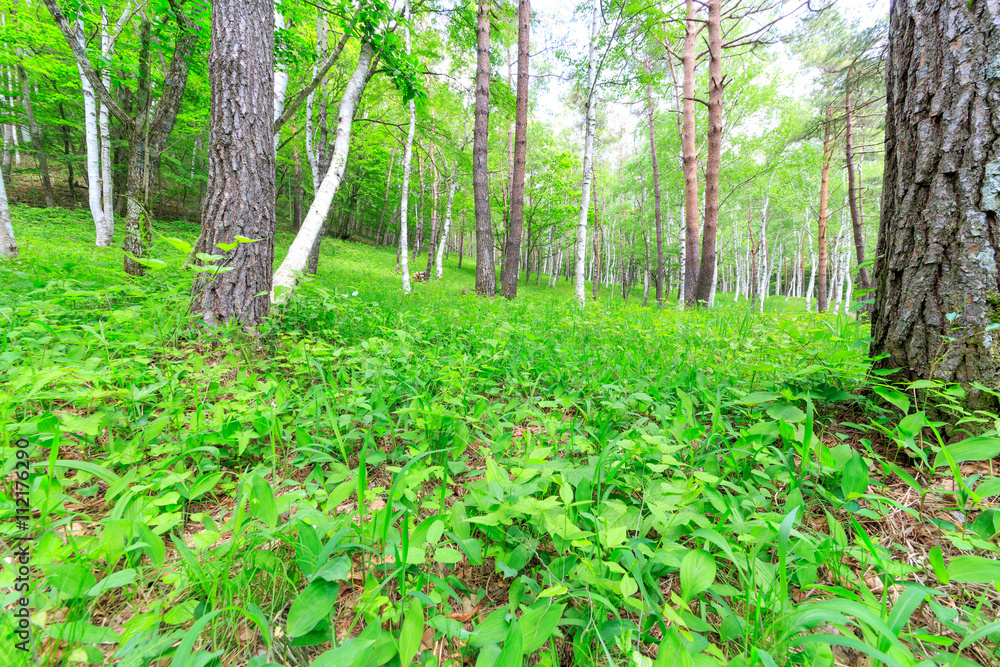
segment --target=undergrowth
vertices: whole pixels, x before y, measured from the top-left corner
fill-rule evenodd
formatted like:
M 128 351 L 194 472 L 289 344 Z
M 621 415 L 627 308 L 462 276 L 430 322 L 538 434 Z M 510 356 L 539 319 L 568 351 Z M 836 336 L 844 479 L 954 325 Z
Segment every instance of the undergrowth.
M 711 311 L 646 308 L 607 289 L 582 312 L 571 304 L 571 286 L 522 285 L 516 302 L 472 296 L 472 260 L 448 257 L 445 280 L 416 285 L 411 297 L 401 296 L 392 250 L 325 239 L 319 270 L 254 338 L 235 330 L 203 331 L 186 314 L 190 282 L 181 253 L 162 239 L 152 252 L 167 268 L 133 280 L 120 271 L 121 251 L 92 249 L 87 215 L 17 207 L 14 212 L 23 258 L 0 265 L 0 441 L 4 447 L 4 518 L 14 517 L 15 441 L 30 442 L 31 652 L 26 664 L 209 665 L 639 665 L 997 665 L 999 481 L 993 460 L 1000 452 L 996 415 L 964 411 L 961 389 L 928 383 L 893 388 L 868 371 L 866 327 L 851 317 L 815 317 L 794 300 L 772 299 L 763 315 L 725 298 Z M 17 665 L 15 561 L 4 558 L 0 662 Z M 949 418 L 950 441 L 922 409 L 930 397 Z M 192 241 L 198 227 L 180 222 L 159 229 L 164 236 Z M 4 545 L 12 551 L 18 525 L 2 523 Z M 292 237 L 279 233 L 279 256 Z

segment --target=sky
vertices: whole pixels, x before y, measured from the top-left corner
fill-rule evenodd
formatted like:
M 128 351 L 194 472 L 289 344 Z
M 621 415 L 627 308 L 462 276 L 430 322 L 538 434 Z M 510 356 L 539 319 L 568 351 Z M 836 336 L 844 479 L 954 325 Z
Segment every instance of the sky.
M 531 0 L 531 6 L 536 18 L 532 36 L 533 74 L 548 64 L 554 74 L 567 75 L 565 66 L 556 60 L 554 48 L 569 48 L 572 53 L 582 57 L 589 39 L 589 28 L 585 18 L 573 18 L 577 3 L 572 0 Z M 547 88 L 539 94 L 535 104 L 536 113 L 559 129 L 570 129 L 580 124 L 579 112 L 567 108 L 562 100 L 570 88 L 570 82 L 551 75 L 546 78 Z M 889 0 L 835 0 L 835 4 L 847 18 L 857 18 L 863 27 L 869 26 L 888 14 Z M 804 72 L 796 59 L 784 47 L 777 45 L 777 66 L 789 76 L 789 86 L 785 93 L 794 97 L 808 94 L 811 88 L 811 76 Z M 611 101 L 612 111 L 608 116 L 629 134 L 638 120 L 634 109 Z M 784 20 L 775 27 L 779 33 L 789 32 L 798 20 L 795 15 Z

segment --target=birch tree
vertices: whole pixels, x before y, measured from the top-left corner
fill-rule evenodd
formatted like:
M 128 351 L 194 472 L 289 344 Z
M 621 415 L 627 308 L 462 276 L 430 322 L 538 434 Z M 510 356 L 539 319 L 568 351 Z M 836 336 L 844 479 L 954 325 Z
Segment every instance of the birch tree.
M 586 241 L 587 233 L 587 220 L 591 191 L 594 136 L 596 125 L 597 79 L 597 51 L 601 25 L 600 2 L 596 0 L 592 13 L 588 59 L 588 80 L 585 117 L 583 161 L 582 169 L 583 179 L 576 233 L 575 256 L 575 297 L 580 307 L 585 306 L 586 297 L 585 290 L 585 263 L 587 247 Z

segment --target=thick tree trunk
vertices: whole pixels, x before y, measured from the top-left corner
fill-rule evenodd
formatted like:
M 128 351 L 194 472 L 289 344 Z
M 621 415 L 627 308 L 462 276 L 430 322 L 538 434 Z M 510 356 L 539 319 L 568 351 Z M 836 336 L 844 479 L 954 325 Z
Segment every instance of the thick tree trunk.
M 695 0 L 686 0 L 687 16 L 683 55 L 683 89 L 682 112 L 683 125 L 682 140 L 683 172 L 685 184 L 685 201 L 684 288 L 683 303 L 689 307 L 694 305 L 695 294 L 698 277 L 699 205 L 697 150 L 695 137 L 696 127 L 694 90 L 695 84 L 696 48 L 696 38 L 698 31 L 698 24 L 695 17 L 697 12 Z
M 723 101 L 724 85 L 721 66 L 722 58 L 721 5 L 723 0 L 709 0 L 708 40 L 709 50 L 709 124 L 706 161 L 705 208 L 700 267 L 706 269 L 699 272 L 694 297 L 695 304 L 710 304 L 715 280 L 717 230 L 719 211 L 719 189 L 723 120 Z
M 0 172 L 0 258 L 16 258 L 19 254 L 19 249 L 14 235 L 2 172 Z
M 588 79 L 583 160 L 583 178 L 580 207 L 576 231 L 575 264 L 575 294 L 577 302 L 582 308 L 585 304 L 585 269 L 587 222 L 591 192 L 591 181 L 593 177 L 593 148 L 596 125 L 597 83 L 597 44 L 601 21 L 600 3 L 595 3 L 592 17 L 588 64 Z
M 655 227 L 656 233 L 656 251 L 657 257 L 656 280 L 656 299 L 659 306 L 663 306 L 664 289 L 663 234 L 659 170 L 654 129 L 654 109 L 651 88 L 651 83 L 646 84 L 646 98 L 648 110 L 648 130 L 650 143 L 653 181 Z M 648 77 L 650 74 L 648 60 L 643 63 Z M 646 300 L 644 295 L 644 306 Z
M 1000 386 L 1000 359 L 995 332 L 989 326 L 1000 317 L 1000 92 L 1000 68 L 996 48 L 1000 38 L 996 2 L 956 0 L 895 0 L 891 8 L 887 68 L 886 148 L 882 207 L 875 274 L 876 296 L 872 311 L 872 355 L 887 355 L 875 364 L 882 369 L 900 368 L 895 378 L 902 380 L 929 378 L 968 385 L 974 382 L 993 388 Z M 995 410 L 988 395 L 971 388 L 968 403 Z
M 373 60 L 373 51 L 369 42 L 363 42 L 360 49 L 358 65 L 348 82 L 341 99 L 333 151 L 327 173 L 317 192 L 299 231 L 292 243 L 285 258 L 273 276 L 271 288 L 271 303 L 284 300 L 296 283 L 295 272 L 306 270 L 309 253 L 315 241 L 320 235 L 332 201 L 341 183 L 348 156 L 353 115 L 366 85 L 369 70 Z
M 496 275 L 494 257 L 494 244 L 489 196 L 488 167 L 488 138 L 490 67 L 489 51 L 490 41 L 489 1 L 479 0 L 477 7 L 477 49 L 476 94 L 473 142 L 473 182 L 476 225 L 476 273 L 475 290 L 481 296 L 493 297 L 496 291 Z
M 853 113 L 851 91 L 848 87 L 845 96 L 845 137 L 846 163 L 848 182 L 848 198 L 852 223 L 853 237 L 859 268 L 858 272 L 860 285 L 863 290 L 871 289 L 871 281 L 866 267 L 861 266 L 865 261 L 865 251 L 862 224 L 858 202 L 859 194 L 855 175 L 853 137 Z
M 21 86 L 22 102 L 29 125 L 31 141 L 38 161 L 46 207 L 55 207 L 46 155 L 42 142 L 42 134 L 34 114 L 27 74 L 22 65 L 18 63 L 17 68 Z
M 209 167 L 206 195 L 202 215 L 203 229 L 200 252 L 225 256 L 217 262 L 196 262 L 213 270 L 197 273 L 192 290 L 192 312 L 197 313 L 210 327 L 238 322 L 248 330 L 260 324 L 269 316 L 269 298 L 274 251 L 275 218 L 274 69 L 274 4 L 268 0 L 216 0 L 212 3 L 211 40 L 208 69 L 212 92 L 209 134 Z M 233 243 L 238 236 L 256 240 L 227 250 L 219 245 Z
M 817 308 L 818 312 L 826 312 L 828 305 L 828 259 L 827 236 L 829 188 L 829 178 L 834 142 L 832 132 L 832 108 L 827 108 L 824 128 L 823 159 L 821 170 L 818 231 L 818 249 Z
M 516 298 L 521 250 L 524 203 L 524 191 L 527 139 L 529 64 L 530 5 L 529 0 L 519 0 L 518 29 L 518 67 L 513 159 L 512 171 L 509 225 L 501 271 L 502 295 L 508 298 Z

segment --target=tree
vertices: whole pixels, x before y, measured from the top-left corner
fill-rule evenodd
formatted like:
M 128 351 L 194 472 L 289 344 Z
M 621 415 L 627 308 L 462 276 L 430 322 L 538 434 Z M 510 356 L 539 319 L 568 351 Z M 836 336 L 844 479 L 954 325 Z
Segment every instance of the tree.
M 518 69 L 512 178 L 508 235 L 504 251 L 501 273 L 502 293 L 506 298 L 516 298 L 521 250 L 524 204 L 524 188 L 527 146 L 527 135 L 529 64 L 530 0 L 519 0 L 518 27 Z
M 19 256 L 19 251 L 12 226 L 9 208 L 2 171 L 0 171 L 0 257 L 5 258 L 15 258 Z
M 475 290 L 481 296 L 494 297 L 496 290 L 496 277 L 494 257 L 494 244 L 489 196 L 488 155 L 490 64 L 490 35 L 489 0 L 479 0 L 477 7 L 477 58 L 475 88 L 475 111 L 473 135 L 473 183 L 476 226 L 476 243 L 477 249 Z
M 663 307 L 664 289 L 664 267 L 662 210 L 660 184 L 660 177 L 654 127 L 654 109 L 651 83 L 647 81 L 646 88 L 646 100 L 648 108 L 648 130 L 651 153 L 652 176 L 654 199 L 654 208 L 657 260 L 656 277 L 656 297 L 658 306 Z M 647 78 L 650 74 L 648 59 L 643 63 Z
M 582 308 L 585 304 L 585 271 L 587 222 L 591 192 L 591 181 L 593 177 L 593 151 L 596 120 L 597 92 L 597 49 L 601 23 L 600 0 L 595 0 L 591 22 L 590 42 L 588 56 L 588 81 L 584 130 L 583 179 L 576 233 L 575 256 L 575 295 L 578 303 Z
M 721 10 L 722 0 L 709 0 L 708 36 L 709 58 L 709 126 L 706 162 L 705 191 L 705 208 L 701 258 L 699 266 L 703 269 L 698 274 L 693 297 L 694 302 L 699 305 L 709 305 L 716 279 L 716 242 L 719 211 L 719 184 L 722 142 L 724 85 L 721 66 L 723 41 L 721 26 Z
M 682 58 L 683 71 L 682 86 L 682 159 L 684 178 L 685 245 L 684 250 L 684 292 L 682 299 L 684 304 L 693 305 L 698 272 L 699 208 L 697 150 L 696 145 L 695 92 L 694 94 L 696 61 L 695 40 L 703 25 L 699 25 L 696 18 L 697 11 L 694 0 L 686 0 L 687 16 L 685 23 L 685 33 Z
M 994 330 L 1000 311 L 1000 155 L 985 148 L 1000 141 L 1000 65 L 996 57 L 997 28 L 994 4 L 961 0 L 896 0 L 891 6 L 887 66 L 886 150 L 882 208 L 875 271 L 876 295 L 872 310 L 872 356 L 884 355 L 875 366 L 895 370 L 898 380 L 930 379 L 996 388 L 1000 383 L 1000 362 Z M 969 403 L 985 404 L 988 395 L 973 388 Z
M 212 3 L 211 44 L 208 65 L 212 89 L 209 140 L 209 170 L 196 267 L 202 269 L 193 285 L 191 310 L 211 326 L 237 322 L 249 330 L 268 318 L 275 231 L 274 56 L 274 12 L 271 0 L 216 0 Z M 215 255 L 216 247 L 226 251 L 223 256 Z M 239 243 L 240 238 L 253 239 L 254 243 Z

